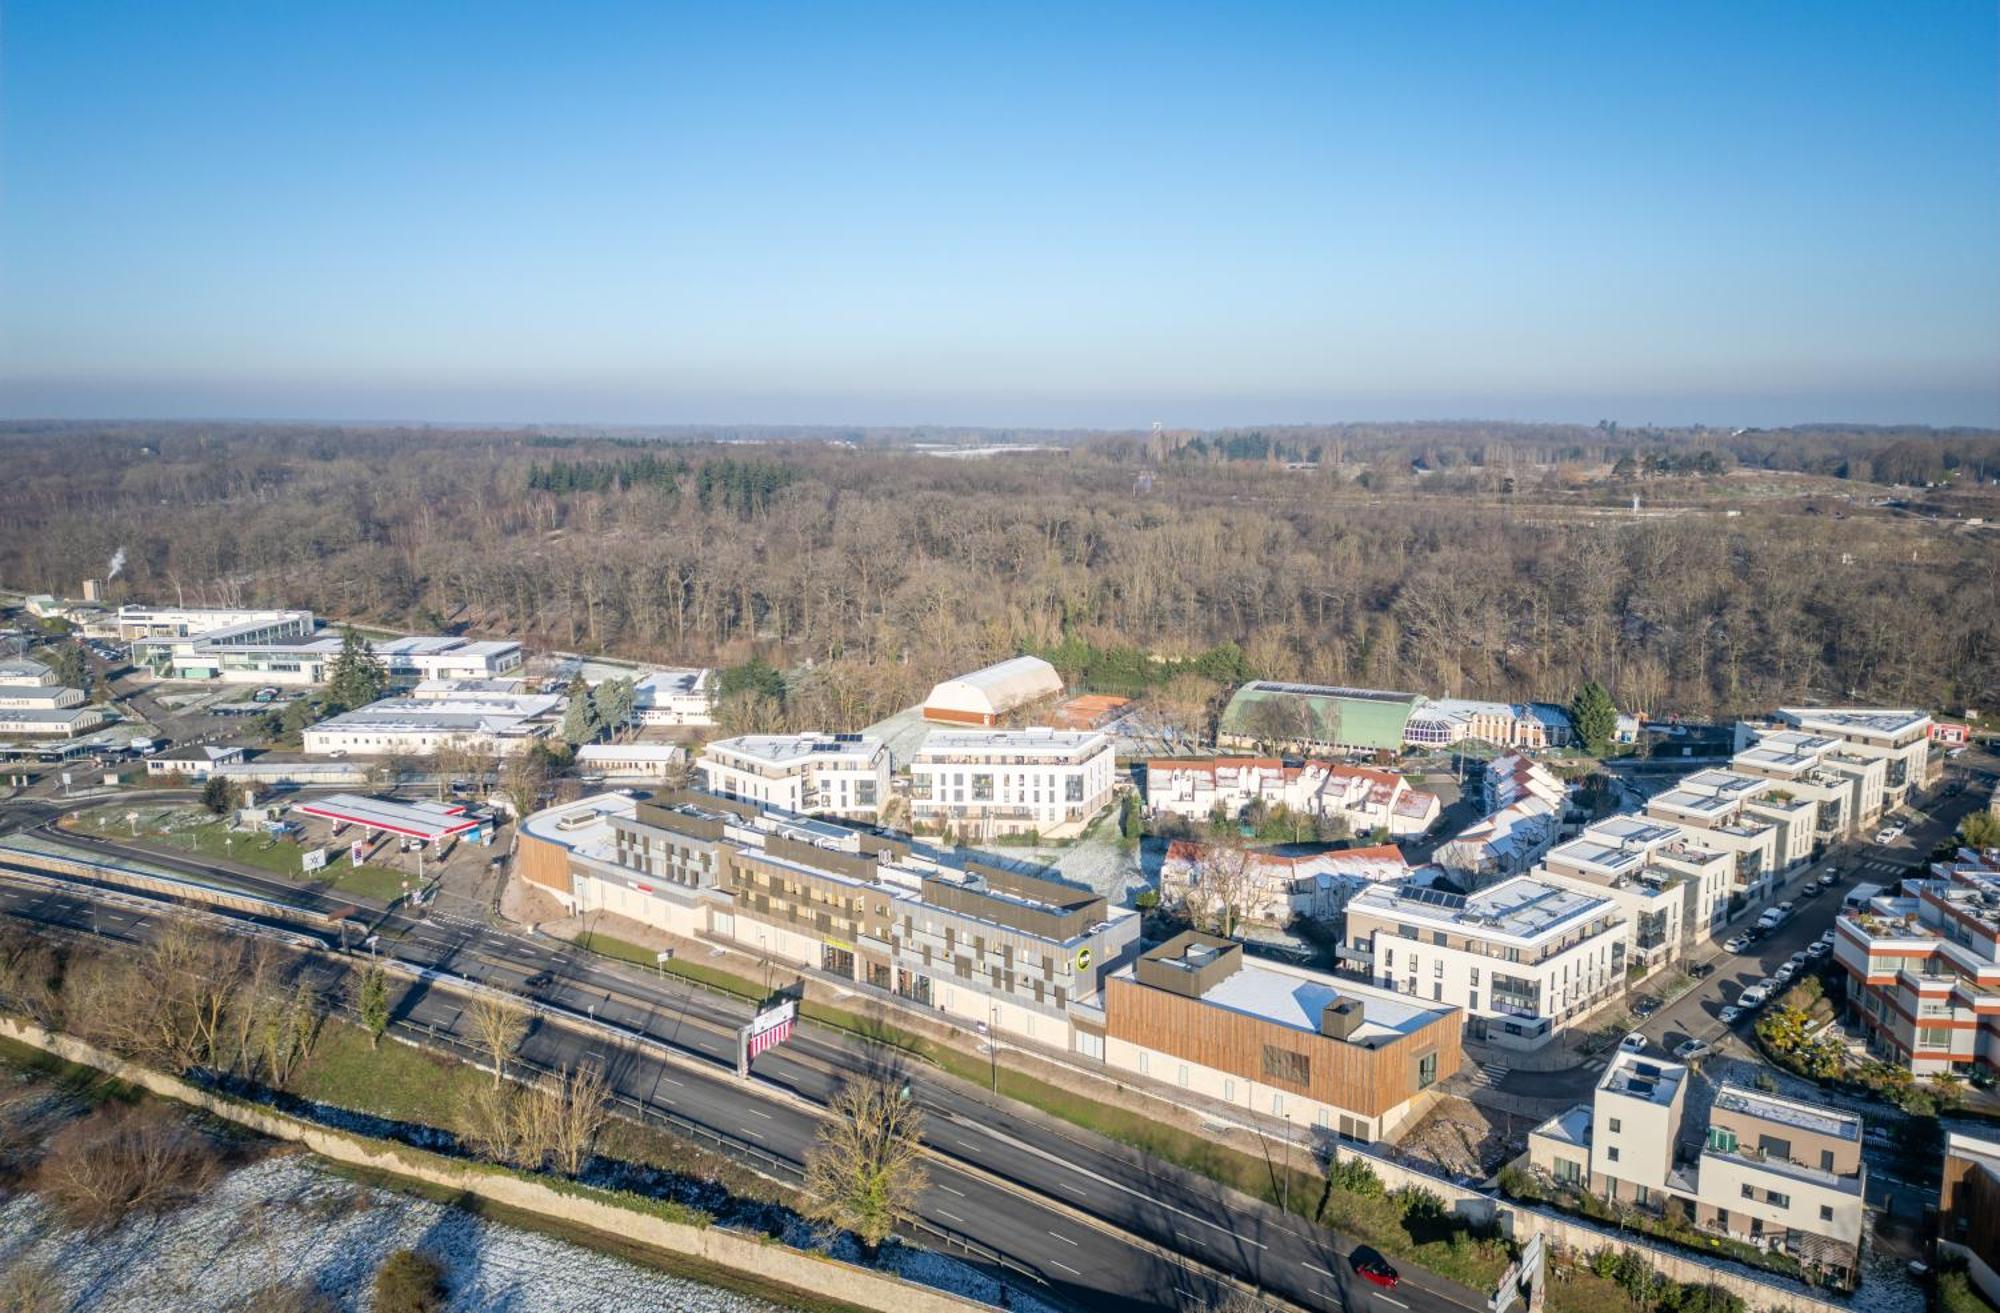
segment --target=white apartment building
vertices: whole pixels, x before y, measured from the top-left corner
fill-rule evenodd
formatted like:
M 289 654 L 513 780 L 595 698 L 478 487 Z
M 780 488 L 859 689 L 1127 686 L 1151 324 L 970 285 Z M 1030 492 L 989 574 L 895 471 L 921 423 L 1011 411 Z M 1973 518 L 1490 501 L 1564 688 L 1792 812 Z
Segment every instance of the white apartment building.
M 709 727 L 714 725 L 715 677 L 711 669 L 677 668 L 645 671 L 634 680 L 634 721 L 646 726 L 684 726 Z
M 1527 872 L 1559 838 L 1563 812 L 1561 804 L 1553 805 L 1537 796 L 1526 796 L 1484 817 L 1435 849 L 1435 861 L 1476 886 Z
M 680 747 L 666 744 L 609 743 L 581 745 L 575 750 L 574 761 L 577 769 L 586 776 L 596 775 L 615 780 L 639 780 L 655 782 L 669 779 L 679 770 L 686 754 Z
M 1423 833 L 1438 820 L 1442 801 L 1433 793 L 1411 788 L 1404 777 L 1391 771 L 1319 760 L 1288 764 L 1276 758 L 1221 757 L 1197 759 L 1156 759 L 1146 764 L 1146 802 L 1154 815 L 1175 815 L 1196 821 L 1207 820 L 1218 811 L 1234 819 L 1255 803 L 1284 806 L 1294 813 L 1345 820 L 1351 833 L 1364 834 L 1379 828 L 1394 837 Z
M 1930 743 L 1933 720 L 1929 714 L 1911 709 L 1845 707 L 1841 708 L 1780 708 L 1775 719 L 1789 728 L 1840 741 L 1850 755 L 1881 760 L 1887 765 L 1884 786 L 1885 808 L 1892 810 L 1906 803 L 1911 787 L 1922 784 L 1929 776 L 1931 767 Z
M 1702 846 L 1693 832 L 1672 823 L 1621 814 L 1587 826 L 1577 837 L 1550 850 L 1535 875 L 1612 899 L 1619 907 L 1627 929 L 1627 959 L 1650 968 L 1681 957 L 1727 924 L 1730 895 L 1735 891 L 1735 862 L 1727 852 Z
M 1646 816 L 1676 824 L 1699 835 L 1702 845 L 1732 853 L 1737 864 L 1737 891 L 1748 906 L 1778 901 L 1788 878 L 1808 864 L 1814 851 L 1817 809 L 1768 780 L 1724 770 L 1703 770 L 1683 778 L 1672 788 L 1647 800 Z
M 1366 972 L 1376 984 L 1428 1002 L 1448 1004 L 1465 1012 L 1467 1038 L 1522 1049 L 1544 1046 L 1562 1029 L 1623 992 L 1627 935 L 1623 917 L 1612 898 L 1524 875 L 1467 896 L 1411 885 L 1374 887 L 1348 902 L 1343 965 Z
M 696 764 L 708 793 L 799 815 L 821 814 L 874 821 L 891 791 L 892 758 L 882 740 L 857 734 L 804 733 L 742 736 L 714 741 L 705 747 Z
M 982 836 L 1033 832 L 1057 838 L 1078 834 L 1112 801 L 1115 781 L 1114 740 L 1100 731 L 1018 730 L 934 730 L 929 733 L 911 763 L 910 795 L 913 824 L 968 829 Z
M 1757 731 L 1739 727 L 1741 742 L 1729 768 L 1735 772 L 1776 781 L 1784 791 L 1817 805 L 1816 831 L 1823 840 L 1859 833 L 1881 815 L 1887 795 L 1888 758 L 1855 754 L 1840 739 L 1792 730 Z
M 556 695 L 482 695 L 448 699 L 387 698 L 325 720 L 303 731 L 303 749 L 308 755 L 430 756 L 446 745 L 460 744 L 499 756 L 517 755 L 551 733 L 565 700 Z

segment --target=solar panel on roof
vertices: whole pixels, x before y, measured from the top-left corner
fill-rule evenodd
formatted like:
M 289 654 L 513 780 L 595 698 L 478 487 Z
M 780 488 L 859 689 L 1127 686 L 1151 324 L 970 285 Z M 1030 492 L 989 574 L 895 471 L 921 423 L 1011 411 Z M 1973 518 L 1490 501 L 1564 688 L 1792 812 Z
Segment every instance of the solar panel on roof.
M 1654 1064 L 1643 1062 L 1633 1063 L 1633 1069 L 1637 1075 L 1650 1078 L 1658 1078 L 1661 1074 L 1660 1069 Z
M 1444 891 L 1432 887 L 1406 884 L 1399 888 L 1397 897 L 1450 910 L 1463 910 L 1466 902 L 1465 896 Z

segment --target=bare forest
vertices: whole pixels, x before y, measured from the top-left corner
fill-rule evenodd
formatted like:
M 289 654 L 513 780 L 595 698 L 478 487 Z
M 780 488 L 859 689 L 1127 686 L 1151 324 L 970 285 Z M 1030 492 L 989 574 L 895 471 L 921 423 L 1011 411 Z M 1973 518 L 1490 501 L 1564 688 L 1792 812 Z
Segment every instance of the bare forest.
M 935 678 L 1027 649 L 1050 655 L 1074 684 L 1198 704 L 1241 673 L 1484 697 L 1567 700 L 1582 680 L 1601 679 L 1623 707 L 1704 717 L 1845 697 L 1939 709 L 1991 705 L 2000 694 L 2000 438 L 1993 434 L 1854 430 L 1743 432 L 1500 425 L 1374 426 L 1214 434 L 984 435 L 988 441 L 1041 441 L 1047 450 L 947 460 L 908 445 L 965 435 L 787 432 L 706 436 L 132 424 L 33 426 L 0 430 L 0 585 L 72 595 L 124 552 L 107 600 L 288 605 L 384 626 L 520 637 L 537 647 L 730 668 L 756 658 L 784 671 L 783 716 L 794 723 L 848 730 L 915 701 Z

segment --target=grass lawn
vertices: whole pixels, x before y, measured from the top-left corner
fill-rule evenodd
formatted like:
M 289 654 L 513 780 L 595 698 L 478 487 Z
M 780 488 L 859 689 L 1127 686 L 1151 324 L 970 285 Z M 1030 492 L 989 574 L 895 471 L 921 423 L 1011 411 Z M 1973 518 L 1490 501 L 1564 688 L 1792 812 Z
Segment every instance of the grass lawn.
M 0 1036 L 0 1066 L 30 1073 L 38 1078 L 49 1081 L 93 1108 L 109 1102 L 137 1102 L 149 1096 L 142 1087 L 125 1083 L 93 1067 L 70 1062 L 33 1045 Z
M 451 1129 L 452 1114 L 489 1075 L 449 1057 L 427 1053 L 387 1038 L 374 1050 L 364 1030 L 344 1022 L 328 1020 L 310 1056 L 294 1075 L 288 1089 L 298 1096 L 400 1121 Z
M 1994 1313 L 1994 1306 L 1990 1304 L 1963 1270 L 1940 1272 L 1937 1282 L 1938 1306 L 1941 1313 Z

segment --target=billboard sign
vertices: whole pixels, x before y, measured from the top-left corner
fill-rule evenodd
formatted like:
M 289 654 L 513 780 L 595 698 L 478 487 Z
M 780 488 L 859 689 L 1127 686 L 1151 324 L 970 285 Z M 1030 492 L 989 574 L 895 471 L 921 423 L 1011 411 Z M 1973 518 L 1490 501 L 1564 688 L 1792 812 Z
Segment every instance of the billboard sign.
M 322 869 L 328 864 L 328 854 L 326 849 L 322 847 L 307 851 L 302 854 L 302 872 L 314 872 Z
M 351 843 L 349 850 L 349 858 L 351 865 L 358 867 L 362 865 L 365 859 L 366 843 L 362 840 L 357 839 Z

